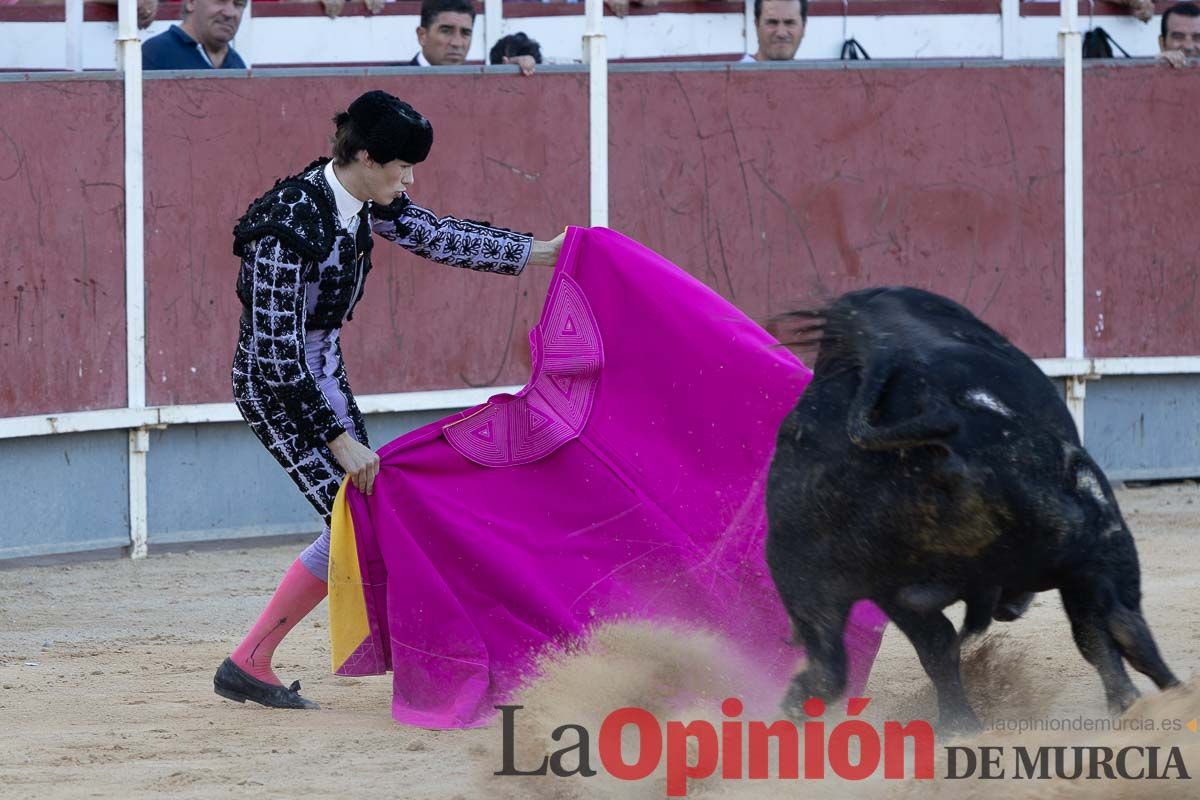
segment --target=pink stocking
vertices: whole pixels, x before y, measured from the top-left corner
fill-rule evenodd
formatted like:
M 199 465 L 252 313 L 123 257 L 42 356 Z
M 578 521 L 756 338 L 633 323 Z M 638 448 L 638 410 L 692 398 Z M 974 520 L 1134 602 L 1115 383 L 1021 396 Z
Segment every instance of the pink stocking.
M 283 685 L 271 669 L 272 656 L 277 646 L 299 621 L 315 608 L 327 594 L 327 584 L 312 574 L 298 559 L 291 566 L 264 610 L 243 641 L 230 655 L 231 660 L 242 670 L 261 681 L 275 685 Z

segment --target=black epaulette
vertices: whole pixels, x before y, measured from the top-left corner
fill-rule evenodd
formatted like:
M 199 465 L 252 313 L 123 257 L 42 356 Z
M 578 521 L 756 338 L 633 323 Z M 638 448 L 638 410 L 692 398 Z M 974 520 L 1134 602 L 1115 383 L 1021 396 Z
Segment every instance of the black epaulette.
M 303 258 L 322 262 L 329 256 L 335 239 L 336 221 L 332 201 L 320 187 L 302 177 L 316 167 L 324 165 L 326 158 L 315 162 L 296 175 L 277 181 L 273 188 L 252 202 L 233 230 L 234 241 L 233 253 L 240 258 L 250 257 L 247 245 L 265 236 L 275 236 Z

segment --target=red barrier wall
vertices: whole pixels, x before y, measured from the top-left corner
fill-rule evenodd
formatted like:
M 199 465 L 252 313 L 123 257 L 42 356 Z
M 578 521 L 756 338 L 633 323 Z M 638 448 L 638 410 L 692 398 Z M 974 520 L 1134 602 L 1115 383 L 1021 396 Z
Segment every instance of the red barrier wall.
M 750 314 L 760 318 L 868 285 L 907 284 L 933 289 L 971 307 L 1034 356 L 1062 355 L 1061 136 L 1057 119 L 1044 111 L 1061 107 L 1061 74 L 1048 68 L 996 68 L 644 73 L 617 75 L 610 80 L 614 144 L 613 225 L 684 265 Z
M 1061 74 L 1051 67 L 988 66 L 958 69 L 903 68 L 614 72 L 611 76 L 611 219 L 613 226 L 659 250 L 758 318 L 866 285 L 896 282 L 928 287 L 961 300 L 1035 356 L 1062 355 L 1061 184 Z M 433 158 L 418 168 L 414 197 L 431 208 L 551 236 L 564 225 L 587 223 L 587 78 L 583 75 L 407 75 L 147 80 L 145 121 L 149 403 L 225 402 L 238 313 L 230 229 L 251 198 L 327 149 L 331 115 L 364 89 L 379 86 L 412 100 L 435 124 Z M 123 406 L 121 84 L 104 80 L 0 84 L 0 183 L 7 212 L 0 220 L 9 248 L 2 257 L 0 345 L 6 379 L 0 386 L 0 416 Z M 1200 176 L 1186 144 L 1200 111 L 1188 104 L 1188 75 L 1152 65 L 1085 70 L 1088 349 L 1091 355 L 1200 354 L 1196 293 L 1200 228 L 1191 223 Z M 345 337 L 352 380 L 360 393 L 520 383 L 529 370 L 525 332 L 536 319 L 549 272 L 535 270 L 517 280 L 434 266 L 380 241 L 367 295 Z
M 112 81 L 75 81 L 0 83 L 0 368 L 0 417 L 124 406 L 126 397 L 124 291 L 123 111 L 121 85 Z
M 472 75 L 200 80 L 153 80 L 146 82 L 147 258 L 149 313 L 148 396 L 151 404 L 229 401 L 230 369 L 240 307 L 234 294 L 237 262 L 231 252 L 231 228 L 249 202 L 279 178 L 328 153 L 332 116 L 362 92 L 377 86 L 407 99 L 433 122 L 435 143 L 430 159 L 415 169 L 414 200 L 438 212 L 482 220 L 550 239 L 568 223 L 585 223 L 587 216 L 587 114 L 586 75 L 566 74 L 523 77 Z M 520 383 L 529 375 L 529 352 L 525 333 L 537 320 L 550 271 L 534 268 L 518 279 L 442 267 L 417 258 L 381 239 L 376 244 L 367 292 L 343 338 L 355 391 L 367 393 Z
M 1163 67 L 1127 68 L 1096 66 L 1084 72 L 1085 258 L 1085 348 L 1091 356 L 1155 356 L 1200 354 L 1200 226 L 1196 223 L 1200 202 L 1200 160 L 1195 153 L 1195 136 L 1200 127 L 1200 107 L 1195 74 Z

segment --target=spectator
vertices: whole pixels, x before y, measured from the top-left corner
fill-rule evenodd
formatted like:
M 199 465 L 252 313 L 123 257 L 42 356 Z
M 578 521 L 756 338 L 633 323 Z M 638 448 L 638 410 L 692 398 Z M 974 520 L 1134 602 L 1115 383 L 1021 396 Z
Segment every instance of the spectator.
M 503 37 L 494 44 L 489 55 L 489 62 L 494 65 L 503 64 L 513 64 L 518 65 L 523 75 L 532 75 L 535 70 L 535 65 L 543 62 L 539 44 L 523 33 L 517 33 Z
M 140 29 L 148 28 L 155 20 L 158 8 L 159 0 L 138 0 L 137 5 L 137 27 Z M 115 7 L 119 4 L 117 0 L 95 0 L 101 4 Z M 5 0 L 0 0 L 0 4 L 4 4 Z
M 794 59 L 803 38 L 807 16 L 808 0 L 755 0 L 755 24 L 759 48 L 755 54 L 747 54 L 740 60 L 744 62 L 787 61 Z
M 1154 0 L 1110 0 L 1114 5 L 1123 6 L 1129 9 L 1133 16 L 1140 21 L 1147 22 L 1154 16 Z
M 172 25 L 169 30 L 144 42 L 142 46 L 143 66 L 146 70 L 181 69 L 245 69 L 246 65 L 240 56 L 230 45 L 237 32 L 247 0 L 184 0 L 181 25 Z
M 1161 33 L 1159 40 L 1161 57 L 1175 67 L 1183 67 L 1187 58 L 1200 57 L 1200 6 L 1193 2 L 1180 2 L 1168 8 L 1164 13 L 1161 20 Z
M 464 63 L 470 47 L 475 11 L 472 0 L 422 0 L 420 24 L 416 31 L 421 50 L 407 64 L 413 66 L 431 66 L 458 65 Z
M 345 0 L 321 0 L 326 15 L 330 18 L 335 18 L 339 16 L 344 9 L 345 4 Z M 374 15 L 381 12 L 385 4 L 385 0 L 365 0 L 365 6 L 368 13 Z
M 629 12 L 631 0 L 605 0 L 605 4 L 614 15 L 618 17 L 625 17 Z M 645 7 L 657 6 L 661 0 L 641 0 L 638 5 Z M 578 0 L 565 0 L 568 2 L 575 2 Z

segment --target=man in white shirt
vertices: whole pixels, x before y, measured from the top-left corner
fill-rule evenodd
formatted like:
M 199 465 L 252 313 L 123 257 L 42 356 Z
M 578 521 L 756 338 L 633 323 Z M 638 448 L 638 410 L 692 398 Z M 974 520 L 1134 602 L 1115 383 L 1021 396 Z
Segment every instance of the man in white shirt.
M 757 53 L 744 55 L 741 62 L 787 61 L 793 60 L 803 38 L 807 16 L 808 0 L 755 0 L 755 24 L 758 42 Z

